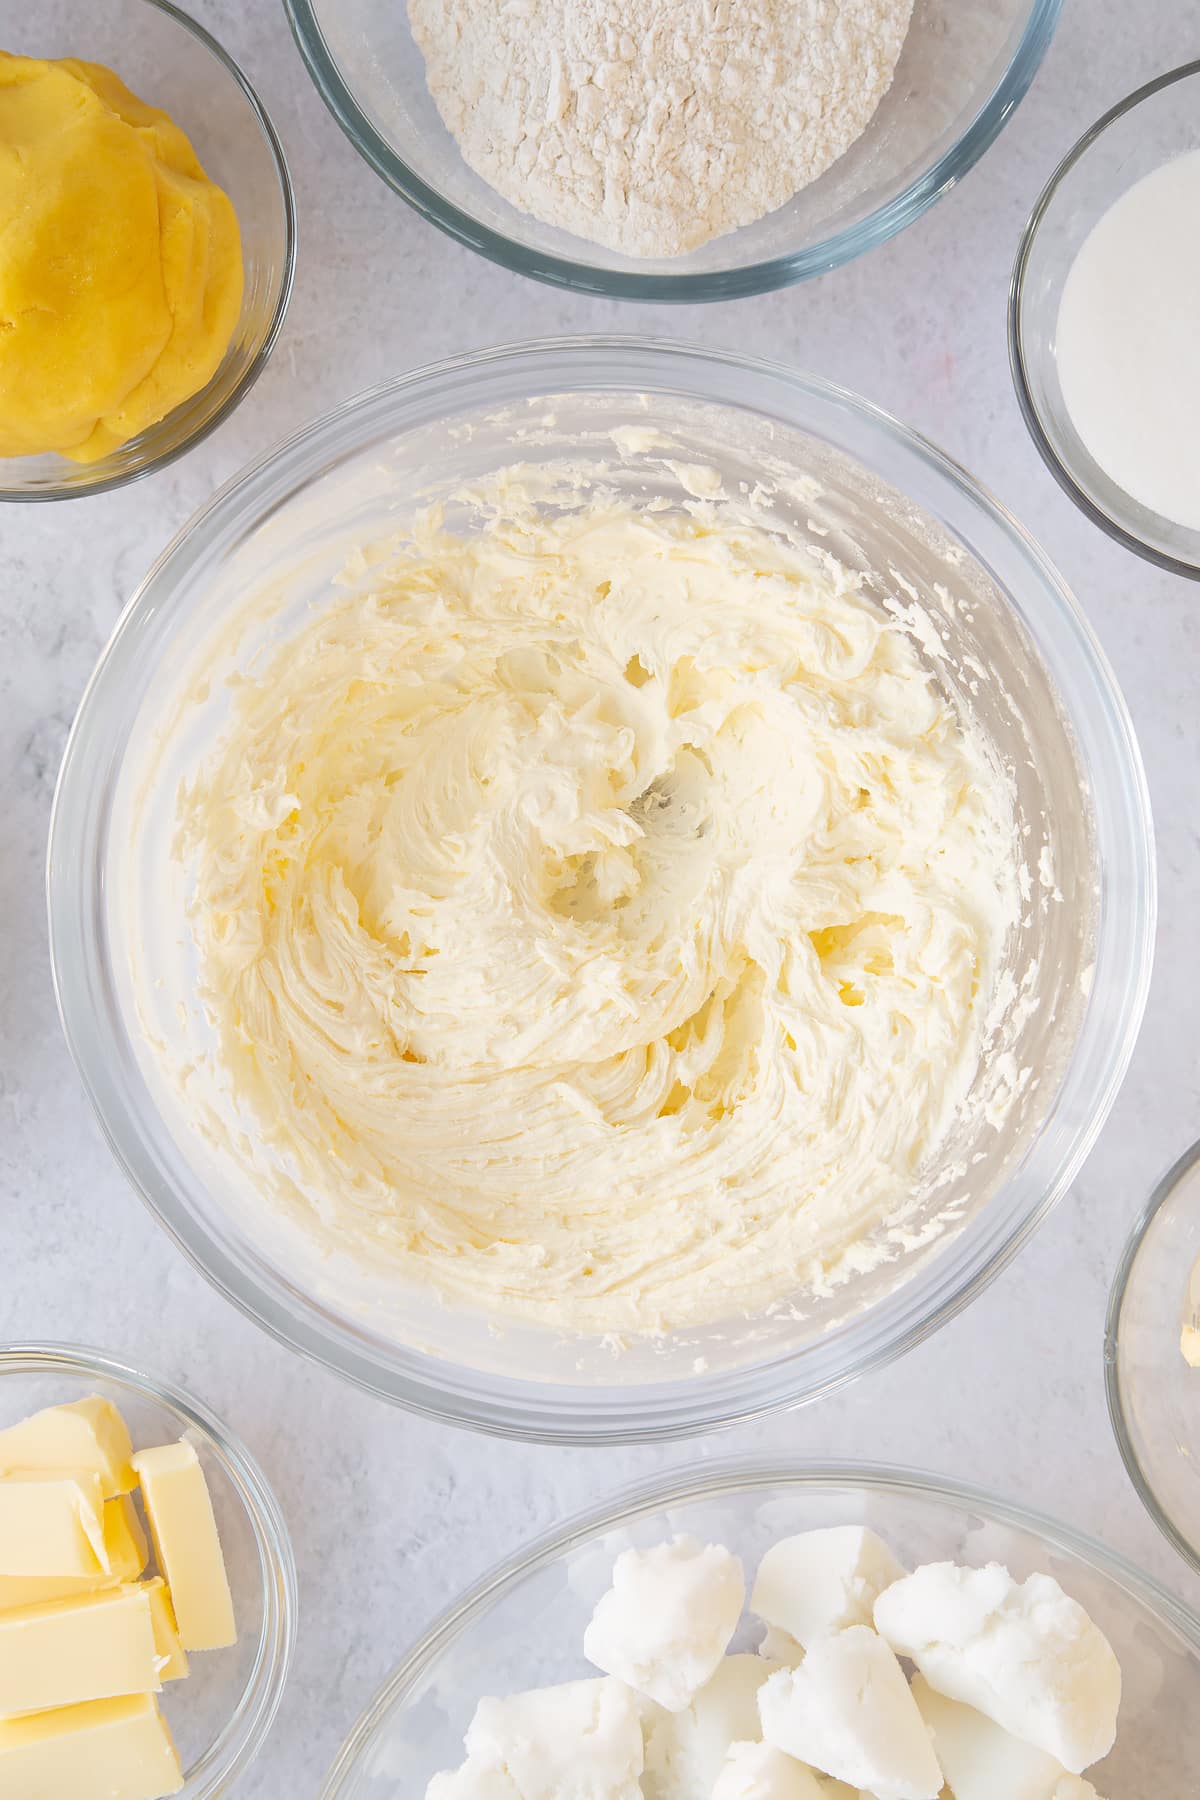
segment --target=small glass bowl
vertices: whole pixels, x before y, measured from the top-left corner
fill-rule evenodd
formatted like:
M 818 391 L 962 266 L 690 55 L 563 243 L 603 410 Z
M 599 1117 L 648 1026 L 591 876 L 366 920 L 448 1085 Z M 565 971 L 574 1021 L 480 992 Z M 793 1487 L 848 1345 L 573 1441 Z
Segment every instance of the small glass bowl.
M 1130 1479 L 1152 1518 L 1181 1555 L 1200 1572 L 1200 1369 L 1190 1367 L 1183 1357 L 1179 1337 L 1187 1317 L 1190 1276 L 1200 1257 L 1200 1146 L 1199 1142 L 1186 1151 L 1160 1181 L 1128 1240 L 1112 1286 L 1105 1335 L 1105 1380 L 1110 1418 Z
M 300 52 L 327 107 L 365 161 L 419 213 L 459 242 L 518 273 L 582 293 L 657 302 L 718 301 L 774 290 L 830 271 L 896 235 L 961 180 L 994 141 L 1029 88 L 1053 37 L 1063 0 L 917 0 L 894 81 L 862 136 L 818 179 L 768 215 L 680 258 L 632 258 L 541 222 L 505 200 L 468 166 L 428 91 L 423 57 L 409 27 L 406 0 L 284 0 Z
M 1106 1633 L 1123 1667 L 1123 1693 L 1116 1745 L 1091 1775 L 1104 1795 L 1192 1794 L 1200 1755 L 1200 1618 L 1105 1546 L 1024 1507 L 920 1473 L 861 1465 L 714 1463 L 690 1476 L 677 1470 L 623 1495 L 526 1548 L 483 1580 L 428 1630 L 369 1704 L 327 1777 L 319 1800 L 406 1800 L 422 1794 L 432 1773 L 463 1761 L 462 1739 L 478 1698 L 597 1674 L 581 1655 L 582 1634 L 596 1601 L 609 1584 L 613 1560 L 624 1548 L 649 1546 L 679 1532 L 726 1544 L 741 1557 L 749 1573 L 768 1544 L 789 1533 L 838 1524 L 869 1524 L 910 1564 L 949 1558 L 977 1566 L 996 1559 L 1021 1579 L 1039 1570 L 1055 1577 Z M 735 1636 L 734 1649 L 751 1649 L 756 1633 Z
M 197 1450 L 209 1485 L 233 1593 L 239 1640 L 231 1649 L 193 1655 L 188 1680 L 164 1691 L 163 1706 L 187 1776 L 179 1800 L 214 1800 L 230 1791 L 260 1750 L 278 1710 L 294 1649 L 298 1601 L 296 1575 L 289 1535 L 278 1502 L 248 1451 L 203 1406 L 182 1391 L 93 1349 L 57 1344 L 19 1344 L 0 1347 L 0 1428 L 41 1408 L 97 1394 L 115 1403 L 128 1423 L 136 1448 L 186 1437 Z
M 49 58 L 74 57 L 107 65 L 144 101 L 167 111 L 186 132 L 207 173 L 230 194 L 240 225 L 245 276 L 241 316 L 220 367 L 207 385 L 152 426 L 93 463 L 76 463 L 55 453 L 0 460 L 0 501 L 28 502 L 68 499 L 110 490 L 165 466 L 208 435 L 240 402 L 260 374 L 281 328 L 292 285 L 296 252 L 295 205 L 285 156 L 270 120 L 240 68 L 204 28 L 166 0 L 55 0 L 55 5 L 14 10 L 3 47 L 10 52 Z
M 1092 229 L 1125 192 L 1163 163 L 1200 143 L 1196 124 L 1200 111 L 1200 59 L 1165 74 L 1135 91 L 1099 119 L 1068 153 L 1042 192 L 1021 240 L 1010 285 L 1008 316 L 1010 363 L 1019 406 L 1037 450 L 1061 486 L 1087 516 L 1116 541 L 1160 567 L 1200 580 L 1200 532 L 1180 525 L 1134 499 L 1100 467 L 1078 435 L 1065 402 L 1057 362 L 1056 335 L 1062 292 L 1073 263 Z

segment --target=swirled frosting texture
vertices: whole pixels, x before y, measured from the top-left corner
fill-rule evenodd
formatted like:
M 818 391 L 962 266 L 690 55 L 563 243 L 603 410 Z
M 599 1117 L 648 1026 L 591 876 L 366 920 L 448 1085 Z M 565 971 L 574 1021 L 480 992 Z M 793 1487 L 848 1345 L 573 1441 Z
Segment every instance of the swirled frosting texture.
M 878 1256 L 974 1078 L 1017 892 L 1011 801 L 1005 778 L 929 675 L 908 635 L 838 566 L 714 501 L 672 511 L 604 495 L 564 510 L 521 504 L 519 482 L 478 531 L 453 536 L 434 514 L 364 587 L 330 600 L 256 677 L 237 684 L 228 735 L 183 799 L 181 852 L 195 863 L 193 918 L 224 1081 L 284 1172 L 280 1185 L 330 1240 L 490 1313 L 592 1332 L 664 1329 L 758 1312 Z

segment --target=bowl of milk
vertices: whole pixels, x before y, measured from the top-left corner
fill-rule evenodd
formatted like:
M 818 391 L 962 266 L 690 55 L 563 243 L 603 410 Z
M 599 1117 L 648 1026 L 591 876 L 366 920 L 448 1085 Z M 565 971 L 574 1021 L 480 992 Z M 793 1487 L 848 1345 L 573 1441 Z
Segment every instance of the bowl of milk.
M 1059 482 L 1088 516 L 1127 547 L 1177 574 L 1200 577 L 1200 80 L 1200 60 L 1152 80 L 1107 113 L 1075 145 L 1044 189 L 1022 238 L 1009 293 L 1009 352 L 1018 399 L 1037 449 Z

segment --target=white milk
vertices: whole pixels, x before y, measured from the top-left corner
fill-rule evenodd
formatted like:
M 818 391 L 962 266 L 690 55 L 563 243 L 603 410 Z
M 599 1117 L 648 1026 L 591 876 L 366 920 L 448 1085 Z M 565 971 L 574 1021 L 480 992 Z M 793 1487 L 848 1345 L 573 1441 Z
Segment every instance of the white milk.
M 1057 358 L 1063 397 L 1077 433 L 1096 462 L 1129 496 L 1181 526 L 1200 530 L 1200 149 L 1170 160 L 1137 182 L 1109 208 L 1089 234 L 1066 278 L 1057 322 Z

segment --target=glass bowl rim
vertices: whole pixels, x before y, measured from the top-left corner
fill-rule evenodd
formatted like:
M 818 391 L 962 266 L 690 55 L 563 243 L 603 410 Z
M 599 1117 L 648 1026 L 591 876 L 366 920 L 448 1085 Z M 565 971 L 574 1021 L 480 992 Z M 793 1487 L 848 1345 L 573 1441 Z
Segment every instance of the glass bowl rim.
M 1189 1540 L 1161 1501 L 1135 1444 L 1121 1378 L 1121 1317 L 1132 1273 L 1144 1242 L 1156 1222 L 1158 1214 L 1180 1184 L 1200 1162 L 1200 1140 L 1196 1141 L 1177 1158 L 1157 1183 L 1126 1239 L 1109 1293 L 1104 1332 L 1104 1371 L 1106 1402 L 1110 1424 L 1129 1479 L 1142 1504 L 1157 1527 L 1191 1568 L 1200 1574 L 1200 1536 Z
M 675 274 L 645 274 L 607 269 L 572 258 L 537 251 L 484 224 L 434 190 L 386 144 L 357 103 L 327 46 L 311 0 L 283 0 L 294 38 L 314 86 L 342 131 L 374 172 L 424 218 L 459 243 L 511 271 L 557 287 L 607 298 L 664 303 L 718 302 L 767 293 L 829 272 L 893 238 L 965 177 L 992 144 L 1030 88 L 1054 36 L 1065 0 L 1029 0 L 1028 15 L 1011 60 L 964 130 L 931 165 L 862 220 L 805 249 L 735 269 Z
M 560 1557 L 643 1516 L 689 1502 L 718 1499 L 762 1486 L 814 1489 L 840 1487 L 922 1499 L 984 1513 L 989 1522 L 1020 1530 L 1085 1562 L 1127 1593 L 1132 1592 L 1184 1638 L 1200 1660 L 1200 1615 L 1129 1559 L 1073 1526 L 976 1485 L 957 1482 L 917 1468 L 853 1460 L 829 1461 L 808 1457 L 770 1458 L 756 1456 L 715 1460 L 689 1472 L 678 1466 L 621 1488 L 601 1502 L 519 1546 L 440 1612 L 369 1700 L 345 1740 L 321 1789 L 317 1800 L 339 1800 L 350 1777 L 396 1705 L 464 1628 L 477 1621 L 504 1593 Z
M 296 272 L 298 237 L 296 202 L 290 171 L 282 143 L 271 119 L 250 80 L 232 54 L 201 23 L 170 0 L 140 0 L 176 22 L 214 56 L 241 90 L 266 144 L 274 169 L 283 210 L 284 247 L 275 305 L 263 340 L 233 387 L 214 411 L 184 436 L 138 468 L 122 471 L 88 484 L 24 489 L 5 485 L 0 462 L 0 503 L 40 504 L 90 498 L 117 490 L 158 472 L 203 442 L 231 415 L 254 386 L 277 342 L 290 301 Z
M 176 1413 L 201 1434 L 207 1449 L 232 1483 L 245 1510 L 270 1579 L 264 1585 L 264 1613 L 254 1668 L 236 1709 L 187 1781 L 202 1777 L 193 1800 L 217 1800 L 234 1786 L 258 1755 L 274 1723 L 287 1685 L 297 1640 L 299 1596 L 294 1550 L 280 1503 L 259 1464 L 240 1438 L 201 1401 L 174 1383 L 96 1348 L 68 1342 L 16 1340 L 0 1343 L 0 1392 L 5 1375 L 61 1376 L 109 1382 Z M 228 1765 L 206 1772 L 206 1765 L 236 1729 L 241 1742 L 234 1740 Z
M 1023 320 L 1025 289 L 1030 257 L 1046 216 L 1064 180 L 1106 131 L 1143 103 L 1178 82 L 1200 75 L 1200 57 L 1155 76 L 1109 108 L 1073 144 L 1046 182 L 1022 231 L 1009 283 L 1007 322 L 1010 372 L 1021 416 L 1032 441 L 1046 468 L 1080 511 L 1112 540 L 1161 569 L 1191 580 L 1200 580 L 1200 553 L 1194 562 L 1154 546 L 1103 511 L 1078 482 L 1071 465 L 1061 453 L 1034 400 Z
M 910 1350 L 958 1313 L 1003 1270 L 1060 1198 L 1093 1144 L 1127 1068 L 1144 1011 L 1152 964 L 1156 885 L 1148 788 L 1132 725 L 1110 665 L 1081 607 L 1034 540 L 999 502 L 943 451 L 875 405 L 824 378 L 741 353 L 626 335 L 591 335 L 528 341 L 459 354 L 364 391 L 261 455 L 221 487 L 177 533 L 128 600 L 85 689 L 67 742 L 52 808 L 46 861 L 52 977 L 68 1047 L 110 1147 L 140 1197 L 193 1266 L 235 1306 L 279 1340 L 369 1392 L 424 1416 L 523 1441 L 598 1445 L 684 1438 L 812 1401 Z M 551 359 L 557 390 L 634 390 L 640 386 L 712 399 L 686 382 L 730 371 L 770 384 L 780 407 L 785 397 L 855 420 L 915 459 L 942 484 L 941 500 L 966 500 L 1026 566 L 1047 618 L 1071 638 L 1070 668 L 1083 667 L 1098 691 L 1072 719 L 1091 725 L 1120 764 L 1120 789 L 1108 798 L 1134 881 L 1118 937 L 1115 919 L 1098 936 L 1098 953 L 1112 981 L 1112 959 L 1121 957 L 1122 1018 L 1106 1044 L 1085 1128 L 1076 1132 L 1032 1204 L 961 1269 L 864 1345 L 858 1333 L 831 1366 L 798 1381 L 797 1367 L 812 1361 L 812 1347 L 734 1370 L 706 1399 L 669 1381 L 658 1399 L 630 1388 L 624 1405 L 605 1418 L 587 1411 L 587 1389 L 557 1388 L 552 1405 L 528 1379 L 495 1382 L 482 1397 L 462 1381 L 481 1374 L 466 1365 L 401 1349 L 399 1366 L 356 1344 L 306 1295 L 297 1303 L 276 1274 L 251 1268 L 193 1216 L 170 1181 L 144 1179 L 133 1163 L 144 1148 L 123 1091 L 109 1092 L 109 1073 L 88 1041 L 97 1023 L 81 987 L 104 944 L 84 849 L 76 839 L 90 831 L 94 816 L 80 811 L 72 792 L 91 756 L 110 756 L 112 687 L 128 677 L 142 623 L 164 608 L 162 588 L 177 561 L 190 572 L 221 519 L 263 518 L 339 454 L 353 454 L 365 431 L 385 419 L 401 430 L 396 408 L 464 392 L 464 382 L 524 364 L 540 372 Z M 1085 1048 L 1099 1055 L 1094 1012 L 1098 981 L 1056 1107 Z M 108 1120 L 116 1107 L 124 1136 Z M 1064 652 L 1054 665 L 1059 674 L 1069 666 Z M 88 752 L 80 747 L 88 737 L 102 740 Z M 744 404 L 765 413 L 762 399 Z

